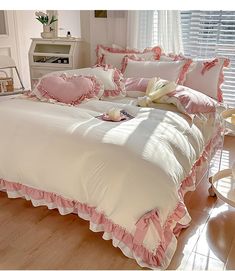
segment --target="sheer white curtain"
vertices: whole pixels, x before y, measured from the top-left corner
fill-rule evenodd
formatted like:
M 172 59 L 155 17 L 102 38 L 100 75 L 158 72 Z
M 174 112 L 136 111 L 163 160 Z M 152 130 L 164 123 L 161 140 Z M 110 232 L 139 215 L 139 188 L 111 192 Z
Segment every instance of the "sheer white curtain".
M 134 48 L 138 48 L 138 37 L 139 19 L 139 11 L 131 10 L 132 11 L 127 11 L 127 30 L 126 41 L 127 47 Z
M 127 46 L 143 49 L 150 46 L 159 45 L 163 48 L 164 52 L 183 53 L 182 35 L 181 26 L 181 22 L 180 11 L 172 10 L 143 10 L 139 11 L 128 11 L 127 18 Z
M 158 11 L 158 17 L 157 34 L 156 32 L 157 40 L 157 44 L 158 44 L 163 48 L 164 52 L 169 53 L 171 52 L 176 53 L 183 53 L 182 33 L 181 26 L 181 22 L 180 11 L 172 10 L 160 10 L 162 11 Z
M 165 10 L 167 11 L 147 10 L 148 11 L 142 10 L 116 11 L 109 10 L 107 13 L 106 30 L 105 28 L 106 40 L 107 45 L 116 44 L 121 46 L 142 49 L 152 46 L 159 45 L 163 48 L 164 52 L 183 53 L 181 24 L 180 11 Z

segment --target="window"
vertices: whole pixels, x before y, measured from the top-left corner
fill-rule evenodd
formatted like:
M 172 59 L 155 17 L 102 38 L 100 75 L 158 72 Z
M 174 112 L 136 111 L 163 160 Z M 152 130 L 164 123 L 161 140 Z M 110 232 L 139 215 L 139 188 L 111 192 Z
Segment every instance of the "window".
M 142 10 L 139 14 L 138 46 L 141 49 L 145 48 L 149 46 L 162 45 L 163 49 L 168 49 L 172 51 L 168 45 L 170 45 L 178 39 L 183 42 L 184 54 L 189 57 L 196 58 L 212 58 L 216 56 L 223 56 L 229 58 L 231 62 L 229 69 L 225 69 L 225 81 L 222 87 L 224 101 L 231 107 L 235 107 L 235 11 L 202 11 L 198 10 L 188 11 L 181 11 L 180 13 L 182 37 L 178 35 L 181 31 L 177 32 L 177 27 L 173 24 L 173 31 L 169 31 L 167 24 L 165 26 L 165 31 L 162 24 L 167 20 L 164 17 L 164 12 L 156 10 L 146 11 Z M 165 34 L 168 34 L 167 41 L 161 42 Z M 168 24 L 172 24 L 169 20 Z
M 184 48 L 184 54 L 187 56 L 201 58 L 208 58 L 218 56 L 224 56 L 229 58 L 231 62 L 229 69 L 225 70 L 225 81 L 222 87 L 223 94 L 225 103 L 232 107 L 235 107 L 235 11 L 182 11 L 181 16 L 182 36 Z

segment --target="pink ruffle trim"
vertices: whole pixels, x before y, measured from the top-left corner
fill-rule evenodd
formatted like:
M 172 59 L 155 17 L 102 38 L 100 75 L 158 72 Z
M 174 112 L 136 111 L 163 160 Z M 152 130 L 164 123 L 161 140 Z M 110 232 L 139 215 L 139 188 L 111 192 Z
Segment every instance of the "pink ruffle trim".
M 186 192 L 195 188 L 196 172 L 196 167 L 199 166 L 206 161 L 211 150 L 215 145 L 219 136 L 219 132 L 217 132 L 215 137 L 208 143 L 200 157 L 194 164 L 188 177 L 184 179 L 180 188 L 179 193 L 181 200 L 176 207 L 172 214 L 167 218 L 166 223 L 162 226 L 161 240 L 158 246 L 154 252 L 150 251 L 142 244 L 138 244 L 138 239 L 136 243 L 133 235 L 119 225 L 115 224 L 102 213 L 97 211 L 95 207 L 91 207 L 84 203 L 80 203 L 79 201 L 66 199 L 63 197 L 54 193 L 44 191 L 26 186 L 22 184 L 11 182 L 1 179 L 0 180 L 0 190 L 5 190 L 10 196 L 12 192 L 15 197 L 24 197 L 31 200 L 33 202 L 34 200 L 39 201 L 39 205 L 48 205 L 53 204 L 53 208 L 62 209 L 66 211 L 62 213 L 77 213 L 82 218 L 87 219 L 97 227 L 98 231 L 102 231 L 106 234 L 110 235 L 112 239 L 116 239 L 125 245 L 125 249 L 123 249 L 123 245 L 118 245 L 122 251 L 128 249 L 130 257 L 134 258 L 139 262 L 140 259 L 146 266 L 153 268 L 161 266 L 167 249 L 171 244 L 173 236 L 178 236 L 182 228 L 189 226 L 187 225 L 182 225 L 178 222 L 186 215 L 187 211 L 185 204 L 183 202 L 183 197 Z
M 177 84 L 183 84 L 185 80 L 186 76 L 186 75 L 191 64 L 193 62 L 192 59 L 188 59 L 184 60 L 185 62 L 184 66 L 183 66 L 179 75 L 179 77 L 177 81 Z
M 168 57 L 173 61 L 185 60 L 189 59 L 184 56 L 185 55 L 180 54 L 176 55 L 178 54 L 171 53 L 167 54 L 163 53 L 160 55 L 167 57 Z
M 224 79 L 224 75 L 223 71 L 224 67 L 228 67 L 230 63 L 230 60 L 226 58 L 224 61 L 223 66 L 222 65 L 221 69 L 218 82 L 217 93 L 217 98 L 218 102 L 223 102 L 223 95 L 221 87 L 222 83 L 223 85 Z
M 145 48 L 143 52 L 140 51 L 135 49 L 124 49 L 114 48 L 106 46 L 101 45 L 97 45 L 96 49 L 97 63 L 97 64 L 102 65 L 104 65 L 104 55 L 102 54 L 100 54 L 100 48 L 102 48 L 102 49 L 112 53 L 133 54 L 141 54 L 149 52 L 153 52 L 154 54 L 154 59 L 158 61 L 161 55 L 161 48 L 158 46 Z

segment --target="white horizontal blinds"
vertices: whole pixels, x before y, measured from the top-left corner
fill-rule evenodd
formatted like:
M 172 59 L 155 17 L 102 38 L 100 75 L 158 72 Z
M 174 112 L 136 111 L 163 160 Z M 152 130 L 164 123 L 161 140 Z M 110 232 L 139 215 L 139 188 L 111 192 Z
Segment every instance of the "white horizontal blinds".
M 199 58 L 208 58 L 218 56 L 228 57 L 231 61 L 230 68 L 225 70 L 225 81 L 222 87 L 223 94 L 225 103 L 232 107 L 235 107 L 235 11 L 182 11 L 181 16 L 182 36 L 184 48 L 184 55 Z

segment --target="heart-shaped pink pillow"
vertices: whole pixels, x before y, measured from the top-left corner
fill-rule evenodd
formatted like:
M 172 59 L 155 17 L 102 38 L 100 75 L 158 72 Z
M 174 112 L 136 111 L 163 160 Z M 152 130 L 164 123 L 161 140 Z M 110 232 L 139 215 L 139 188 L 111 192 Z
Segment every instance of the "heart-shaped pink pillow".
M 42 78 L 39 84 L 36 88 L 37 91 L 35 93 L 38 98 L 43 100 L 47 99 L 51 99 L 62 103 L 75 105 L 81 103 L 85 99 L 93 98 L 99 96 L 100 98 L 99 92 L 103 90 L 103 85 L 93 76 L 88 76 L 76 75 L 69 77 L 63 74 L 59 76 L 50 76 Z

